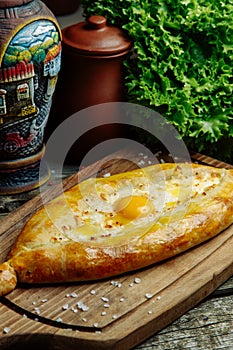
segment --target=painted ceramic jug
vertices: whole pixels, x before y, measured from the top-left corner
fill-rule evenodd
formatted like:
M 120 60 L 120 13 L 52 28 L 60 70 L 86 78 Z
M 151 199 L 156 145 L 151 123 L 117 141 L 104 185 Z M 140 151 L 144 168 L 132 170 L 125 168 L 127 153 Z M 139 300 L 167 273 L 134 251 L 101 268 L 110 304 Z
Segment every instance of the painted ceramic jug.
M 44 3 L 38 0 L 2 0 L 0 4 L 0 194 L 18 193 L 36 188 L 47 180 L 49 176 L 49 170 L 45 164 L 42 172 L 40 165 L 44 149 L 43 143 L 45 126 L 47 121 L 55 88 L 61 61 L 61 34 L 56 19 Z

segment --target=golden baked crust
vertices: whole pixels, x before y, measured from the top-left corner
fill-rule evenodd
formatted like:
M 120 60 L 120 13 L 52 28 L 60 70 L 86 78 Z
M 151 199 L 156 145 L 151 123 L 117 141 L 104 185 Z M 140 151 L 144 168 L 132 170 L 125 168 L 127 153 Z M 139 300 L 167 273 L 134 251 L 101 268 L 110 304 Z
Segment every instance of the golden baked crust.
M 19 282 L 28 283 L 51 283 L 101 279 L 144 267 L 174 256 L 215 236 L 230 225 L 233 221 L 233 170 L 220 169 L 194 164 L 179 164 L 170 163 L 153 165 L 149 167 L 111 176 L 106 178 L 89 179 L 73 187 L 62 195 L 53 200 L 29 219 L 8 256 L 8 261 L 0 266 L 0 296 L 15 288 L 16 282 L 16 274 Z
M 13 290 L 16 286 L 17 282 L 17 278 L 16 273 L 13 267 L 12 268 L 8 262 L 6 262 L 0 265 L 0 296 L 8 293 Z

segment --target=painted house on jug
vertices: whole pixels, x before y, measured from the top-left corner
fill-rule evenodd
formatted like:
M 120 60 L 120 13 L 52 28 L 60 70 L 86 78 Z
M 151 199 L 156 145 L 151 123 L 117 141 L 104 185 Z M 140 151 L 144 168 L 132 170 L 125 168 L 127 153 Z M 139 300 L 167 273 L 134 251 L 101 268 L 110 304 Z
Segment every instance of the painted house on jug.
M 60 72 L 61 58 L 61 43 L 58 43 L 60 44 L 54 46 L 48 50 L 47 54 L 43 63 L 44 63 L 43 75 L 48 78 L 47 89 L 46 93 L 49 98 L 53 93 L 54 92 L 58 76 L 59 70 Z
M 20 62 L 13 67 L 0 68 L 0 124 L 14 120 L 21 117 L 33 115 L 37 112 L 37 109 L 34 102 L 34 77 L 35 75 L 33 62 L 29 63 Z

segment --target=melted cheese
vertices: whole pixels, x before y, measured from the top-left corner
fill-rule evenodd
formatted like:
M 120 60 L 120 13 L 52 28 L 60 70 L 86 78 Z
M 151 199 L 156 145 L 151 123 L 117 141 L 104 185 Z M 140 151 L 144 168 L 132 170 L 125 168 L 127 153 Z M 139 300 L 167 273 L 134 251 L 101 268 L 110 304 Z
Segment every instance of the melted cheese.
M 57 219 L 55 225 L 66 239 L 76 241 L 93 241 L 93 244 L 107 240 L 108 243 L 132 238 L 137 235 L 139 230 L 143 234 L 149 230 L 169 224 L 174 217 L 177 221 L 184 216 L 190 210 L 198 206 L 200 202 L 204 200 L 206 193 L 215 189 L 221 181 L 225 173 L 213 173 L 198 170 L 198 174 L 191 166 L 181 170 L 174 167 L 170 173 L 164 176 L 162 171 L 158 174 L 154 172 L 154 166 L 148 168 L 144 171 L 140 170 L 111 176 L 111 177 L 99 179 L 89 179 L 71 189 L 65 193 L 67 203 L 70 209 L 69 214 Z M 200 196 L 204 197 L 200 201 Z

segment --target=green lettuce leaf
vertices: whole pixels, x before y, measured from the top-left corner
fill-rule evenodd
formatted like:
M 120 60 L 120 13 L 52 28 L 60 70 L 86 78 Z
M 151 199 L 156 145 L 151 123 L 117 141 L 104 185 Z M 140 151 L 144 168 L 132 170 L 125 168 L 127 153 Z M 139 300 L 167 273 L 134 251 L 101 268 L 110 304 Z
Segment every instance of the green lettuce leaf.
M 163 116 L 176 127 L 182 137 L 199 151 L 205 149 L 216 156 L 216 149 L 218 144 L 226 148 L 219 153 L 224 153 L 228 159 L 233 160 L 233 148 L 229 149 L 232 144 L 233 130 L 233 25 L 233 0 L 116 0 L 82 0 L 86 15 L 97 14 L 104 15 L 110 23 L 120 26 L 132 37 L 134 50 L 133 58 L 129 56 L 125 62 L 126 70 L 125 84 L 127 88 L 129 101 L 141 104 L 163 112 Z

